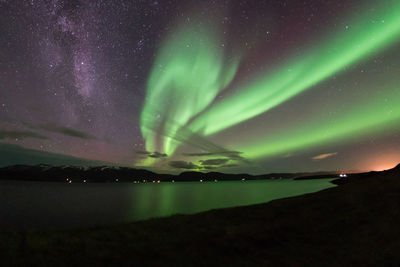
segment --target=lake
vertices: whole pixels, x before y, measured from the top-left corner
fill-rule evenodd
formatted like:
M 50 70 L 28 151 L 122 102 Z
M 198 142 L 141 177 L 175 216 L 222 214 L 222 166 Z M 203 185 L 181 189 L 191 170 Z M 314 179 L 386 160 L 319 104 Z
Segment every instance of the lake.
M 177 214 L 190 214 L 213 209 L 264 203 L 276 199 L 299 195 L 318 191 L 335 185 L 329 182 L 334 179 L 301 180 L 284 179 L 278 180 L 203 182 L 185 182 L 139 183 L 65 183 L 0 181 L 0 226 L 2 230 L 23 229 L 63 229 L 81 227 L 86 227 L 134 221 Z

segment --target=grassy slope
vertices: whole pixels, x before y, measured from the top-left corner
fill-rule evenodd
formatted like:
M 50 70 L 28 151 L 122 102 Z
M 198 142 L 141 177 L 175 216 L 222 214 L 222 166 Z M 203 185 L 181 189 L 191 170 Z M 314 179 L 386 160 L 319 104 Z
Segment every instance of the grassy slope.
M 397 266 L 400 262 L 400 179 L 399 170 L 376 174 L 349 178 L 348 182 L 337 187 L 306 195 L 273 201 L 267 204 L 210 211 L 194 215 L 181 215 L 104 228 L 45 233 L 0 233 L 0 267 L 15 264 L 27 265 L 72 266 L 76 265 L 113 266 L 120 264 L 124 266 L 324 266 Z

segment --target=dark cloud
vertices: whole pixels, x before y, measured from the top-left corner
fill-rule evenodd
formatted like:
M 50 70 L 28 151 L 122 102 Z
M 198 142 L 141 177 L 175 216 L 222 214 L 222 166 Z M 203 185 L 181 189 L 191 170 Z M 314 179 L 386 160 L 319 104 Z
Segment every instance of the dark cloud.
M 215 155 L 228 157 L 232 159 L 239 159 L 243 160 L 245 159 L 239 156 L 240 152 L 234 151 L 230 151 L 212 142 L 203 136 L 199 134 L 194 132 L 187 127 L 181 125 L 181 123 L 170 118 L 168 118 L 163 122 L 165 131 L 160 132 L 156 124 L 150 123 L 145 122 L 151 122 L 153 118 L 151 117 L 146 118 L 141 126 L 147 129 L 165 137 L 171 138 L 179 143 L 185 144 L 196 147 L 207 152 L 197 153 L 189 153 L 183 155 L 190 156 L 210 156 Z M 164 110 L 161 110 L 156 106 L 149 104 L 152 110 L 156 111 L 157 113 L 162 114 Z M 176 126 L 178 126 L 179 130 L 167 130 L 170 129 L 176 129 Z
M 0 130 L 0 140 L 9 139 L 17 139 L 31 138 L 44 139 L 48 139 L 48 138 L 42 135 L 38 134 L 34 132 L 28 131 L 8 131 Z
M 168 156 L 167 154 L 158 152 L 157 151 L 153 152 L 145 151 L 136 151 L 136 154 L 145 155 L 152 158 L 163 158 Z
M 223 155 L 229 157 L 240 157 L 240 154 L 244 152 L 234 151 L 220 151 L 218 152 L 212 152 L 194 153 L 183 153 L 183 155 L 188 156 L 208 156 Z
M 94 137 L 82 131 L 62 126 L 55 124 L 44 124 L 46 125 L 41 125 L 40 128 L 45 130 L 48 131 L 65 135 L 78 138 L 85 139 L 94 139 Z
M 187 156 L 211 156 L 216 154 L 214 153 L 209 152 L 206 152 L 202 153 L 182 153 L 182 155 Z
M 231 159 L 210 159 L 208 160 L 200 160 L 201 165 L 200 166 L 195 164 L 191 162 L 183 161 L 171 161 L 169 162 L 169 166 L 174 168 L 181 169 L 197 169 L 210 170 L 217 169 L 223 167 L 230 167 L 239 166 L 236 164 L 223 164 L 229 161 Z
M 196 169 L 200 167 L 196 165 L 191 162 L 181 161 L 170 161 L 168 165 L 174 168 L 181 169 Z
M 237 164 L 226 164 L 219 167 L 223 168 L 221 167 L 225 168 L 232 167 L 240 166 Z
M 230 159 L 224 158 L 219 158 L 215 159 L 201 160 L 198 161 L 201 162 L 201 165 L 211 165 L 216 166 L 214 165 L 219 165 L 227 163 Z
M 135 150 L 136 154 L 145 155 L 150 155 L 151 153 L 152 152 L 144 151 L 136 151 Z
M 168 155 L 164 153 L 154 152 L 150 154 L 149 157 L 156 158 L 160 158 L 167 157 Z

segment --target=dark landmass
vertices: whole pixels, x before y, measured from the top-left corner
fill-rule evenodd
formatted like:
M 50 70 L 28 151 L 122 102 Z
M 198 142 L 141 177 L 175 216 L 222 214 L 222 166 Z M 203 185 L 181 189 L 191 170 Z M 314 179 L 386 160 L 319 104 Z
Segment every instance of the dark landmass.
M 169 182 L 173 180 L 177 182 L 182 181 L 212 181 L 217 180 L 221 181 L 228 180 L 239 180 L 243 179 L 250 180 L 275 179 L 292 178 L 309 175 L 326 175 L 330 178 L 337 176 L 336 172 L 299 173 L 275 173 L 259 175 L 241 174 L 230 174 L 215 172 L 201 173 L 203 172 L 183 172 L 179 175 L 165 174 L 158 174 L 147 170 L 124 167 L 101 166 L 93 167 L 61 166 L 56 166 L 41 164 L 39 165 L 17 165 L 0 168 L 0 180 L 19 180 L 30 181 L 73 182 L 141 182 L 145 181 L 150 182 L 154 181 Z
M 315 193 L 273 201 L 264 204 L 208 211 L 193 215 L 177 215 L 169 217 L 107 227 L 53 232 L 0 232 L 0 266 L 18 265 L 23 266 L 215 266 L 400 266 L 400 165 L 392 170 L 351 175 L 334 181 L 338 186 Z

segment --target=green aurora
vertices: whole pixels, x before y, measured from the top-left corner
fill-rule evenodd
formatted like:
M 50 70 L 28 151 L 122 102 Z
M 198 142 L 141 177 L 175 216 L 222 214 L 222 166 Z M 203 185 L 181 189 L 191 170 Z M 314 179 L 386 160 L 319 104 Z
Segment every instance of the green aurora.
M 235 62 L 224 62 L 223 51 L 214 32 L 204 26 L 193 30 L 193 24 L 180 27 L 177 32 L 171 34 L 160 50 L 154 64 L 149 78 L 146 102 L 141 115 L 141 128 L 146 144 L 146 149 L 150 151 L 161 150 L 171 156 L 178 146 L 186 143 L 190 144 L 191 134 L 182 136 L 181 132 L 191 132 L 203 136 L 211 135 L 255 117 L 287 101 L 293 97 L 313 87 L 335 74 L 345 71 L 347 67 L 359 63 L 395 43 L 400 38 L 400 3 L 388 2 L 379 9 L 368 9 L 342 30 L 332 34 L 310 49 L 298 52 L 298 56 L 286 59 L 282 65 L 267 73 L 258 74 L 248 82 L 235 84 L 235 92 L 216 102 L 217 95 L 227 87 L 233 79 L 239 66 L 239 56 Z M 400 115 L 399 105 L 400 95 L 396 85 L 385 85 L 385 89 L 373 97 L 361 98 L 348 109 L 338 113 L 330 120 L 317 114 L 300 125 L 293 124 L 290 131 L 278 131 L 273 134 L 267 134 L 244 144 L 234 143 L 232 147 L 245 153 L 246 157 L 255 159 L 320 144 L 362 135 L 362 130 L 397 126 Z M 175 103 L 171 107 L 166 103 Z
M 252 140 L 252 143 L 236 148 L 246 152 L 246 156 L 250 158 L 256 158 L 269 156 L 286 153 L 301 148 L 314 146 L 340 140 L 361 137 L 368 129 L 368 133 L 375 132 L 385 132 L 398 127 L 400 120 L 400 91 L 397 84 L 378 91 L 372 96 L 359 98 L 356 105 L 347 102 L 346 107 L 335 113 L 331 118 L 327 118 L 326 113 L 322 112 L 316 114 L 307 121 L 296 125 L 292 125 L 290 131 L 284 130 L 275 132 L 274 134 L 257 140 Z
M 214 99 L 220 91 L 228 85 L 235 75 L 239 60 L 225 64 L 222 50 L 215 32 L 206 26 L 198 26 L 191 24 L 180 27 L 177 32 L 171 34 L 160 51 L 156 59 L 148 81 L 148 88 L 146 100 L 141 116 L 141 130 L 146 142 L 146 149 L 154 152 L 157 148 L 157 137 L 155 133 L 162 132 L 163 140 L 163 152 L 170 154 L 179 143 L 175 139 L 176 132 L 192 118 L 207 107 Z M 168 105 L 171 101 L 175 105 Z
M 206 135 L 210 135 L 256 116 L 288 100 L 298 94 L 310 88 L 334 74 L 345 69 L 349 65 L 369 57 L 398 40 L 400 32 L 400 4 L 387 5 L 381 12 L 368 12 L 361 17 L 348 28 L 328 39 L 313 50 L 299 54 L 303 55 L 290 61 L 271 73 L 259 75 L 253 82 L 243 85 L 238 92 L 213 106 L 195 120 L 189 127 L 194 131 L 199 131 Z

